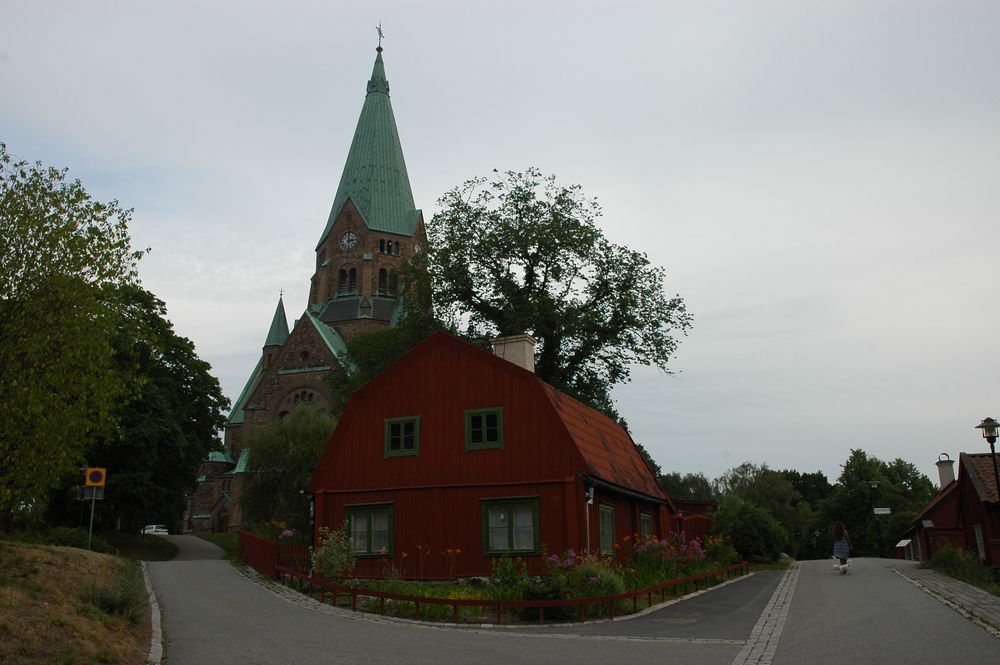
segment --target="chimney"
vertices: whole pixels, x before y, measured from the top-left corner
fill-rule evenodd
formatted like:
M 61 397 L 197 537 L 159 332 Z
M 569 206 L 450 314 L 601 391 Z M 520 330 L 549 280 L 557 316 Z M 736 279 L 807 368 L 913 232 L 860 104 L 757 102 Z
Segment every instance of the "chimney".
M 954 462 L 947 453 L 941 453 L 936 464 L 938 468 L 939 476 L 940 488 L 944 488 L 955 480 L 954 467 Z
M 535 339 L 526 334 L 520 334 L 491 340 L 492 347 L 495 355 L 531 372 L 535 372 L 534 357 Z

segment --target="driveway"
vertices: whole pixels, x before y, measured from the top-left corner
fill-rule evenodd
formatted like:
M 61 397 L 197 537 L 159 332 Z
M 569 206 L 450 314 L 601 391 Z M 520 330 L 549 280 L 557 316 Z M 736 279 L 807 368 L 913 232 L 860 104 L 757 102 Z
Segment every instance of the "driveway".
M 637 618 L 576 626 L 533 628 L 450 628 L 389 620 L 321 605 L 297 594 L 249 578 L 224 561 L 206 557 L 219 555 L 184 536 L 174 536 L 186 558 L 149 564 L 149 573 L 162 607 L 167 662 L 171 665 L 295 663 L 476 664 L 541 663 L 718 664 L 883 663 L 1000 662 L 1000 641 L 891 571 L 906 562 L 858 559 L 850 576 L 834 575 L 826 561 L 807 562 L 787 573 L 759 573 Z

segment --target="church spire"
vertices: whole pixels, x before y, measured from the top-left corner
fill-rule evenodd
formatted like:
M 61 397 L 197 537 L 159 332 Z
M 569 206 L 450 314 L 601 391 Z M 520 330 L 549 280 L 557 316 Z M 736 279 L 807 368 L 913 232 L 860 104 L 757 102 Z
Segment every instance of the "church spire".
M 389 88 L 382 56 L 382 49 L 379 45 L 372 73 L 366 88 L 366 96 L 328 221 L 317 246 L 317 251 L 326 239 L 348 199 L 352 201 L 370 230 L 412 236 L 421 212 L 415 208 L 400 141 L 390 101 Z
M 283 304 L 283 298 L 280 294 L 279 299 L 272 321 L 266 340 L 264 344 L 264 348 L 275 346 L 279 347 L 283 345 L 289 336 L 289 332 L 286 315 Z

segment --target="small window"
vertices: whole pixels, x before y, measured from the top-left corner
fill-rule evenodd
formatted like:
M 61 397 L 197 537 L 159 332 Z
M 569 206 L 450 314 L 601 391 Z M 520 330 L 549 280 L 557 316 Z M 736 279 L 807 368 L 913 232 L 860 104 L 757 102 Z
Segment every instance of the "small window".
M 385 252 L 385 243 L 386 243 L 385 239 L 380 239 L 379 242 L 379 252 L 384 254 Z
M 400 456 L 415 456 L 419 454 L 419 417 L 387 419 L 384 422 L 384 454 L 386 458 Z
M 605 555 L 614 556 L 615 513 L 613 505 L 601 504 L 599 507 L 599 525 L 600 547 L 600 553 Z
M 529 554 L 536 554 L 540 551 L 538 519 L 538 498 L 494 499 L 482 501 L 484 555 Z
M 349 533 L 353 548 L 354 554 L 360 557 L 371 556 L 393 556 L 393 550 L 392 526 L 393 522 L 393 506 L 389 504 L 346 506 Z
M 378 291 L 380 295 L 386 293 L 388 286 L 388 272 L 385 268 L 379 269 L 378 278 Z
M 645 543 L 649 541 L 654 535 L 653 526 L 653 516 L 648 513 L 640 513 L 640 533 L 642 542 Z
M 348 274 L 346 270 L 340 269 L 338 275 L 338 293 L 343 294 L 348 292 Z
M 357 270 L 354 268 L 350 268 L 348 275 L 348 291 L 353 294 L 357 292 Z
M 495 407 L 494 408 L 465 411 L 465 450 L 472 450 L 494 448 L 503 448 L 503 407 Z

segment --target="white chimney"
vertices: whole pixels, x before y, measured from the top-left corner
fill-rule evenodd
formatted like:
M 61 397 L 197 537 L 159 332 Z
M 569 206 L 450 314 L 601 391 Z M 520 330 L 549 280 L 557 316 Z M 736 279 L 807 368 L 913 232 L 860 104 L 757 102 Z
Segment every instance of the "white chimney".
M 954 467 L 954 462 L 947 453 L 941 453 L 936 464 L 938 468 L 939 476 L 940 488 L 944 488 L 955 480 Z
M 491 339 L 494 355 L 513 363 L 529 371 L 534 372 L 534 357 L 535 339 L 526 334 Z

